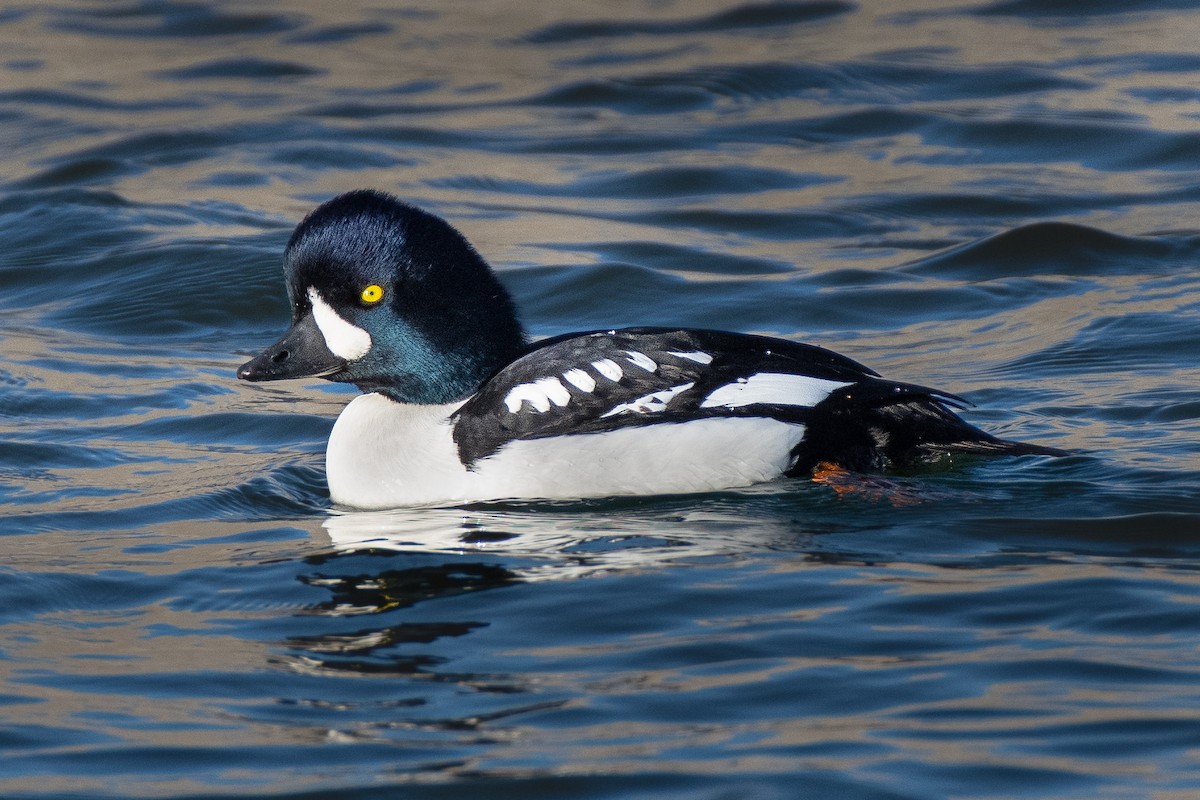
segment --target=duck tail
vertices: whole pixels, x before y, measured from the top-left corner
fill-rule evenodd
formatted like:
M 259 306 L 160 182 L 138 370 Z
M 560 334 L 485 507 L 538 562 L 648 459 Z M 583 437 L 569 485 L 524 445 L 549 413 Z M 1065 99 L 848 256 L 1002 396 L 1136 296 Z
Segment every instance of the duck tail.
M 797 447 L 791 475 L 808 475 L 820 464 L 833 464 L 852 471 L 881 472 L 935 462 L 955 454 L 987 456 L 1061 456 L 1069 454 L 1059 449 L 998 438 L 966 422 L 951 409 L 968 405 L 963 398 L 923 387 L 880 380 L 855 385 L 834 393 L 812 410 L 805 437 Z

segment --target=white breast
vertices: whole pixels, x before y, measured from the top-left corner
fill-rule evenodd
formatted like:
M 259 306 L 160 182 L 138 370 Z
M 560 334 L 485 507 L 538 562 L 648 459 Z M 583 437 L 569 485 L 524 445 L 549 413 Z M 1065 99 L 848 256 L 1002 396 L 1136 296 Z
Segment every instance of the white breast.
M 339 505 L 365 509 L 452 504 L 503 499 L 567 499 L 621 495 L 689 493 L 744 486 L 777 478 L 791 465 L 791 451 L 803 436 L 805 426 L 764 418 L 724 418 L 626 428 L 600 433 L 515 441 L 466 470 L 459 460 L 449 417 L 462 403 L 432 406 L 399 404 L 375 393 L 356 398 L 346 407 L 332 431 L 327 452 L 327 474 L 332 500 Z
M 444 405 L 414 405 L 397 403 L 380 394 L 372 393 L 357 397 L 342 411 L 331 432 L 326 454 L 326 468 L 331 497 L 335 504 L 357 508 L 387 508 L 436 503 L 465 495 L 470 476 L 459 461 L 451 435 L 449 417 L 461 402 Z

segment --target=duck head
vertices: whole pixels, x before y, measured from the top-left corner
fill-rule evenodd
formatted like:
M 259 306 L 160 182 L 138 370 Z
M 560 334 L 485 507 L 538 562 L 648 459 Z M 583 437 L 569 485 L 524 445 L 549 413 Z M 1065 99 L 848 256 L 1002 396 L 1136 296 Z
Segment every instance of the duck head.
M 526 344 L 511 299 L 483 259 L 457 230 L 440 218 L 378 191 L 360 190 L 337 196 L 311 212 L 293 232 L 284 254 L 284 270 L 292 311 L 292 325 L 280 340 L 238 369 L 238 378 L 255 381 L 316 377 L 355 384 L 363 391 L 383 393 L 402 403 L 446 403 L 474 392 L 489 376 L 521 353 Z

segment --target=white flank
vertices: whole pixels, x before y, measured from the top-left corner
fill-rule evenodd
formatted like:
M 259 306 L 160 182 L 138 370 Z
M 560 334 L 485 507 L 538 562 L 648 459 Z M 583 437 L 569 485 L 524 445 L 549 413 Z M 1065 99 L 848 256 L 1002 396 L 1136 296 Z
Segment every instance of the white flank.
M 733 408 L 756 404 L 786 405 L 811 407 L 816 405 L 837 389 L 851 385 L 851 383 L 826 380 L 806 376 L 782 373 L 759 373 L 717 388 L 702 401 L 700 408 L 719 406 Z
M 324 300 L 315 288 L 310 287 L 306 292 L 312 307 L 312 314 L 330 352 L 342 359 L 352 361 L 362 357 L 370 350 L 372 343 L 370 335 L 367 331 L 346 321 Z
M 520 384 L 509 391 L 504 398 L 505 404 L 510 413 L 517 413 L 521 408 L 523 402 L 528 401 L 537 412 L 545 412 L 549 410 L 552 403 L 557 406 L 566 406 L 570 400 L 569 392 L 556 377 L 551 377 L 538 380 L 533 383 Z
M 690 360 L 703 365 L 709 365 L 713 360 L 713 356 L 707 353 L 699 351 L 684 352 L 676 351 L 669 351 L 668 355 L 684 359 Z
M 625 351 L 630 362 L 634 365 L 648 372 L 654 372 L 657 368 L 658 364 L 644 354 L 636 351 Z
M 564 373 L 563 378 L 582 391 L 589 393 L 593 391 L 596 385 L 595 381 L 589 374 L 579 368 L 574 368 Z
M 694 385 L 693 381 L 641 397 L 627 403 L 620 404 L 601 416 L 608 417 L 623 413 L 651 413 L 664 411 L 670 400 L 678 394 L 689 389 Z
M 514 441 L 467 469 L 460 462 L 449 419 L 462 402 L 440 405 L 404 405 L 374 393 L 354 399 L 341 414 L 331 433 L 327 455 L 327 472 L 331 496 L 336 505 L 365 509 L 437 505 L 515 498 L 573 498 L 708 491 L 751 484 L 776 478 L 791 465 L 793 449 L 804 434 L 804 426 L 765 418 L 704 419 L 684 423 L 632 427 L 604 433 Z
M 623 371 L 619 365 L 610 359 L 603 359 L 591 363 L 591 366 L 601 375 L 615 382 L 619 381 L 623 375 Z

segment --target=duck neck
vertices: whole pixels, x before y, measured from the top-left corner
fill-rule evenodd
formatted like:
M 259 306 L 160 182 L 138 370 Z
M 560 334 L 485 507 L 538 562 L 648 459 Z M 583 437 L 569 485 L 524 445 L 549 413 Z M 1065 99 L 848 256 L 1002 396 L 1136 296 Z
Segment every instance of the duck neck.
M 427 405 L 440 405 L 464 399 L 475 393 L 494 375 L 529 349 L 523 332 L 514 319 L 511 330 L 494 330 L 489 338 L 472 337 L 473 348 L 463 344 L 450 349 L 440 348 L 437 357 L 422 358 L 428 351 L 405 363 L 403 368 L 383 370 L 371 378 L 354 382 L 362 392 L 378 392 L 399 403 Z

